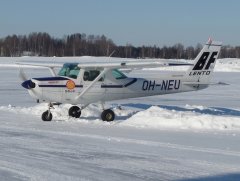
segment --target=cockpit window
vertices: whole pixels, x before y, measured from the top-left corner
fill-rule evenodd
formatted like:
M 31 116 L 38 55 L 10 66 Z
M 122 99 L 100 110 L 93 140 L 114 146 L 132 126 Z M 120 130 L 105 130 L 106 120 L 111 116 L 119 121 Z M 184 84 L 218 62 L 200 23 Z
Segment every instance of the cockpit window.
M 127 78 L 127 76 L 123 74 L 123 73 L 116 69 L 112 71 L 112 74 L 114 78 L 119 79 L 123 79 Z
M 64 64 L 62 68 L 59 72 L 58 75 L 61 76 L 65 76 L 71 78 L 77 79 L 77 77 L 80 71 L 80 68 L 79 68 L 77 63 L 68 63 Z

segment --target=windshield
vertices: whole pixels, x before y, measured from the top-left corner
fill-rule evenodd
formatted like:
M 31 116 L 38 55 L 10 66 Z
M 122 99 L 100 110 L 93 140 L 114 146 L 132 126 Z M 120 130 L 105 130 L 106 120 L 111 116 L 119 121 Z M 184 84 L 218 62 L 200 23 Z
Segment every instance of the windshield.
M 72 78 L 77 79 L 77 77 L 80 71 L 80 68 L 79 68 L 77 63 L 66 63 L 66 65 L 65 63 L 59 72 L 58 75 L 60 76 L 64 76 Z
M 116 69 L 112 71 L 113 78 L 114 77 L 117 79 L 123 79 L 127 78 L 127 76 L 123 74 L 123 73 Z

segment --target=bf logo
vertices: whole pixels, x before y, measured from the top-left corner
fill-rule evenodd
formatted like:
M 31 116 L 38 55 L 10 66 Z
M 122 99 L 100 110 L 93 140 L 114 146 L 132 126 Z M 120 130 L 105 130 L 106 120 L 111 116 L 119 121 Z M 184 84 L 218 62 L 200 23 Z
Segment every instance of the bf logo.
M 203 68 L 206 70 L 208 70 L 211 64 L 215 62 L 216 58 L 216 54 L 217 56 L 218 52 L 213 52 L 210 54 L 210 52 L 204 52 L 194 67 L 193 70 L 203 70 Z M 210 58 L 208 57 L 210 56 Z M 209 58 L 209 60 L 207 59 Z M 208 62 L 206 61 L 208 60 Z M 205 65 L 205 69 L 204 67 Z M 206 63 L 207 62 L 207 65 Z

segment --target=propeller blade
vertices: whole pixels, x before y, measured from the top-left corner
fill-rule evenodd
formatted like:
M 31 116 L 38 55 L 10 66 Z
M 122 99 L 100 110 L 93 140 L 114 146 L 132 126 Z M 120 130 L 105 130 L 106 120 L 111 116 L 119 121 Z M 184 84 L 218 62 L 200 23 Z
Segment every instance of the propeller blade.
M 29 80 L 28 79 L 22 68 L 20 68 L 19 73 L 19 78 L 23 81 Z

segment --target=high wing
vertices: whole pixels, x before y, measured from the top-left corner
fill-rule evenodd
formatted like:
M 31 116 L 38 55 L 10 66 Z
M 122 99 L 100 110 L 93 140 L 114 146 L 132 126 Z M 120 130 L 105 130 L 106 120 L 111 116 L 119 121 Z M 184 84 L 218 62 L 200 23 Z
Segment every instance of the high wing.
M 153 60 L 143 60 L 125 61 L 118 61 L 100 62 L 81 63 L 78 64 L 79 67 L 84 68 L 105 68 L 112 69 L 133 68 L 150 68 L 159 67 L 178 66 L 189 66 L 194 65 L 189 63 L 177 61 L 161 60 L 151 59 Z
M 58 62 L 56 63 L 50 63 L 38 61 L 34 61 L 34 60 L 32 61 L 19 61 L 15 62 L 17 65 L 24 66 L 36 67 L 49 68 L 61 68 L 63 64 L 63 63 Z
M 60 68 L 62 67 L 64 63 L 78 63 L 78 66 L 82 68 L 95 68 L 93 67 L 100 68 L 116 69 L 125 68 L 151 68 L 158 67 L 179 66 L 188 66 L 192 65 L 192 64 L 181 61 L 166 59 L 137 59 L 127 58 L 105 57 L 91 57 L 86 56 L 82 57 L 78 57 L 70 58 L 55 57 L 54 61 L 51 59 L 48 60 L 50 61 L 46 61 L 48 59 L 44 58 L 43 59 L 44 61 L 33 61 L 35 60 L 27 61 L 19 61 L 15 63 L 22 66 L 27 66 L 40 67 L 53 69 L 54 68 Z M 73 60 L 74 62 L 71 61 Z
M 16 61 L 18 62 L 14 62 L 18 65 L 19 65 L 20 69 L 20 77 L 23 77 L 23 73 L 21 69 L 21 68 L 26 67 L 32 67 L 47 68 L 49 69 L 52 75 L 53 76 L 57 76 L 56 72 L 55 72 L 54 68 L 61 68 L 63 65 L 63 63 L 46 63 L 34 61 Z

